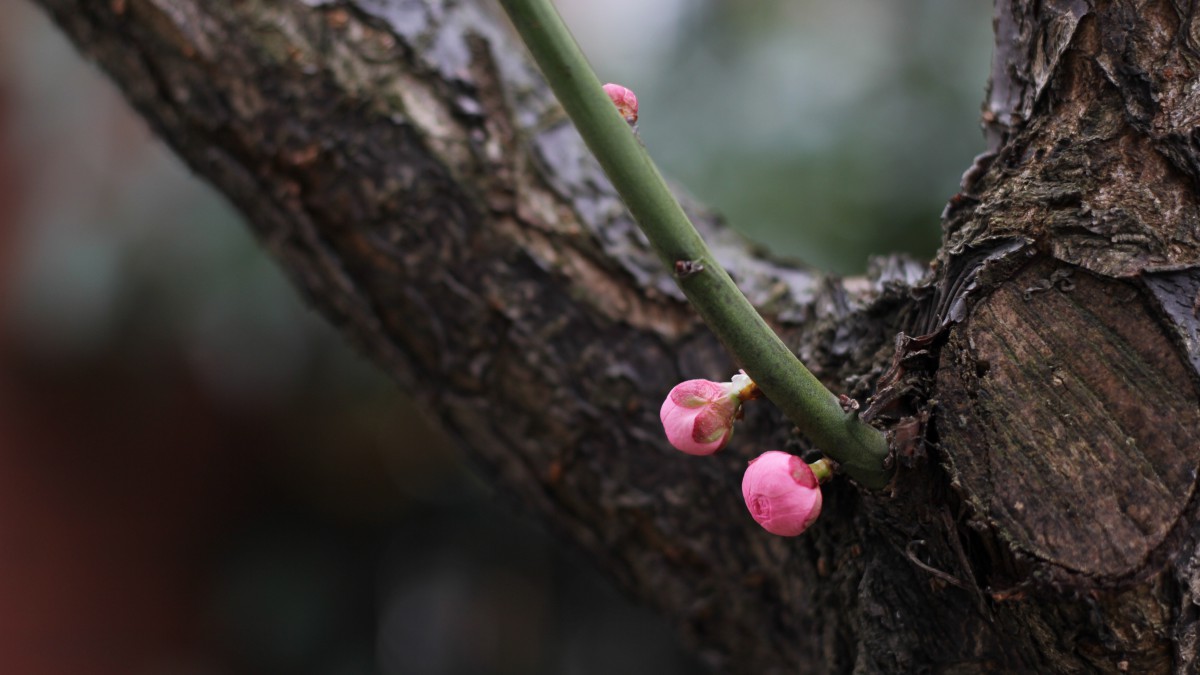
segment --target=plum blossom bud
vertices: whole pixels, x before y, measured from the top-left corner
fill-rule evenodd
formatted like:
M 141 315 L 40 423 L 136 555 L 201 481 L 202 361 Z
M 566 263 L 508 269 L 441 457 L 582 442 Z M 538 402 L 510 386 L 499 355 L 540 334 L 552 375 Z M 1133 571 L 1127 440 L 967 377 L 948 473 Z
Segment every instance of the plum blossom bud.
M 638 102 L 634 93 L 629 89 L 623 86 L 611 83 L 603 84 L 603 89 L 615 105 L 622 116 L 630 126 L 634 126 L 638 119 Z
M 817 478 L 810 466 L 796 456 L 781 451 L 768 451 L 751 461 L 744 475 L 742 486 L 744 500 L 754 520 L 770 533 L 782 536 L 797 536 L 813 523 L 819 515 L 822 504 L 822 495 Z
M 723 448 L 732 434 L 734 421 L 738 416 L 742 400 L 739 394 L 744 391 L 753 391 L 754 385 L 745 374 L 735 375 L 732 382 L 721 383 L 699 379 L 682 382 L 673 388 L 660 409 L 660 417 L 667 436 L 672 445 L 683 452 L 694 455 L 710 455 Z

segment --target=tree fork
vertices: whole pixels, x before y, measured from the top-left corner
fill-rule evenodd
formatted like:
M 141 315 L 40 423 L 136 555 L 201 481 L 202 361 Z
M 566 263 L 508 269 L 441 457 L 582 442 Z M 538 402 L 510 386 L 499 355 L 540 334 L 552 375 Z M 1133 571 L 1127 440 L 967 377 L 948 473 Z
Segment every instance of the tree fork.
M 736 484 L 750 448 L 782 447 L 786 432 L 739 430 L 740 446 L 711 462 L 694 462 L 669 450 L 657 430 L 657 402 L 681 376 L 726 377 L 731 364 L 690 312 L 652 251 L 635 236 L 618 200 L 489 4 L 466 2 L 432 8 L 343 1 L 208 3 L 197 0 L 40 0 L 74 41 L 108 71 L 151 124 L 189 164 L 234 201 L 307 298 L 424 403 L 504 489 L 608 569 L 627 589 L 672 616 L 713 663 L 738 672 L 1099 671 L 1155 672 L 1196 669 L 1200 531 L 1196 523 L 1198 290 L 1200 156 L 1195 147 L 1198 14 L 1192 2 L 996 1 L 997 50 L 984 116 L 989 144 L 943 215 L 944 242 L 932 275 L 898 257 L 877 262 L 870 282 L 849 284 L 754 256 L 710 216 L 696 222 L 750 299 L 828 387 L 860 397 L 875 394 L 867 413 L 886 423 L 901 454 L 892 493 L 868 494 L 836 482 L 827 487 L 824 516 L 803 537 L 785 541 L 763 533 L 743 512 Z

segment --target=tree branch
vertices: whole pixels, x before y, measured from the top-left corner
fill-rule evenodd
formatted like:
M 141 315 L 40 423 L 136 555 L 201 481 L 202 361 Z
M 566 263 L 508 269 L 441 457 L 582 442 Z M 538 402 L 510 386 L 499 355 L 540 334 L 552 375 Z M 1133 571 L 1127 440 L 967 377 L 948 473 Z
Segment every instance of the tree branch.
M 756 255 L 708 214 L 694 218 L 716 256 L 770 323 L 829 388 L 871 401 L 863 415 L 888 428 L 899 467 L 889 491 L 863 493 L 841 480 L 825 486 L 824 516 L 802 537 L 785 540 L 763 533 L 744 512 L 737 485 L 745 461 L 765 448 L 800 445 L 778 413 L 752 407 L 729 452 L 702 461 L 676 453 L 663 441 L 655 412 L 670 386 L 684 377 L 725 378 L 734 366 L 696 318 L 489 4 L 368 0 L 111 0 L 39 0 L 80 47 L 101 63 L 175 151 L 234 201 L 307 298 L 424 403 L 504 489 L 613 573 L 628 589 L 674 617 L 715 663 L 743 672 L 838 671 L 1153 672 L 1194 667 L 1200 648 L 1197 476 L 1200 417 L 1196 293 L 1200 285 L 1200 145 L 1196 141 L 1197 12 L 1193 2 L 997 1 L 999 42 L 988 102 L 991 153 L 972 168 L 944 214 L 944 242 L 928 287 L 917 283 L 925 268 L 898 259 L 878 260 L 871 280 L 830 279 Z
M 854 602 L 835 584 L 823 590 L 815 583 L 818 558 L 834 556 L 832 540 L 816 535 L 787 543 L 763 533 L 744 511 L 738 485 L 745 462 L 763 449 L 797 443 L 778 414 L 753 410 L 726 454 L 701 462 L 668 448 L 655 413 L 672 384 L 690 377 L 727 378 L 735 367 L 692 313 L 551 95 L 488 4 L 301 2 L 206 3 L 199 0 L 136 0 L 100 4 L 75 0 L 43 0 L 62 28 L 115 78 L 137 108 L 188 163 L 233 200 L 306 297 L 422 402 L 506 490 L 577 543 L 636 594 L 679 619 L 713 660 L 749 668 L 826 661 L 831 647 L 844 662 L 853 642 L 800 637 L 795 627 L 817 624 L 820 596 L 835 607 Z M 889 323 L 899 307 L 900 285 L 918 277 L 922 268 L 898 259 L 882 263 L 874 281 L 840 282 L 757 255 L 711 215 L 697 210 L 696 223 L 745 292 L 792 348 L 804 354 L 828 386 L 863 397 L 871 392 L 862 371 L 890 353 Z M 839 525 L 837 512 L 853 508 L 854 489 L 842 485 L 826 501 L 831 538 L 855 540 L 852 516 Z M 851 635 L 851 625 L 826 616 L 825 633 Z M 836 573 L 851 580 L 853 565 Z

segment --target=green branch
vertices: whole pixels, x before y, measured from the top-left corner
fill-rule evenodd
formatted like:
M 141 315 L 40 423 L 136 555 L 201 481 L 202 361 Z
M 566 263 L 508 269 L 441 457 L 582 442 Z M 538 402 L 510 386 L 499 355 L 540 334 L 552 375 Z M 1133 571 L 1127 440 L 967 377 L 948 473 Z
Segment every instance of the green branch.
M 889 450 L 881 432 L 843 411 L 839 402 L 781 341 L 722 269 L 689 220 L 645 150 L 603 90 L 600 82 L 549 0 L 499 0 L 557 96 L 667 269 L 675 270 L 677 283 L 713 332 L 767 396 L 827 455 L 840 463 L 845 472 L 866 487 L 879 488 L 886 484 L 889 475 L 883 464 Z

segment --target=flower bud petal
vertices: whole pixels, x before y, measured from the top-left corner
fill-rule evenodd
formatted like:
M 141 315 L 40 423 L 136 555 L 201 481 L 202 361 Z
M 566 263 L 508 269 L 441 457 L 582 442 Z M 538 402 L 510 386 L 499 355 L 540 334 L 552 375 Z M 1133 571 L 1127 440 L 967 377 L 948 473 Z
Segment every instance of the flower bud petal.
M 819 515 L 822 504 L 822 494 L 816 477 L 809 466 L 798 457 L 781 451 L 767 451 L 751 462 L 744 475 L 742 486 L 744 500 L 753 518 L 767 531 L 780 536 L 796 536 L 803 532 Z
M 634 93 L 629 89 L 623 86 L 612 83 L 603 84 L 603 89 L 615 105 L 622 116 L 629 125 L 635 125 L 638 119 L 638 102 Z
M 689 380 L 675 386 L 666 398 L 660 410 L 660 418 L 669 441 L 674 447 L 688 454 L 699 455 L 713 454 L 725 446 L 732 434 L 734 420 L 740 406 L 740 401 L 727 384 L 703 380 Z

